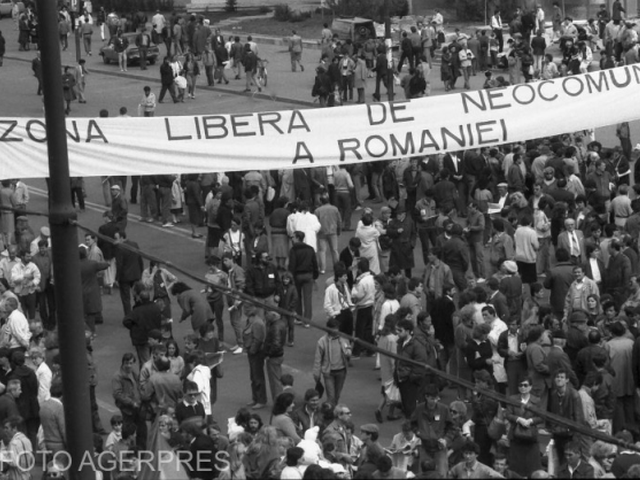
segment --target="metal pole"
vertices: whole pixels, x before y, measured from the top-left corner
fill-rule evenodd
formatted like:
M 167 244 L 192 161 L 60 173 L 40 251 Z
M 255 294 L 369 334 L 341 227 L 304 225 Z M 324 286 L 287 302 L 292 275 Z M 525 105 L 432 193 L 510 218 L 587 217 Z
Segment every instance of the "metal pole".
M 385 0 L 385 43 L 387 59 L 387 85 L 388 101 L 394 101 L 394 78 L 393 57 L 391 33 L 390 3 L 390 0 Z
M 64 408 L 68 449 L 72 462 L 70 478 L 74 480 L 96 480 L 88 458 L 92 458 L 93 448 L 92 420 L 89 391 L 89 382 L 81 285 L 77 227 L 75 226 L 76 214 L 71 202 L 70 183 L 59 44 L 57 2 L 49 0 L 37 0 L 40 21 L 39 34 L 42 57 L 43 88 L 50 177 L 50 222 L 52 242 L 52 253 L 60 348 Z M 83 463 L 83 456 L 88 452 L 87 457 Z

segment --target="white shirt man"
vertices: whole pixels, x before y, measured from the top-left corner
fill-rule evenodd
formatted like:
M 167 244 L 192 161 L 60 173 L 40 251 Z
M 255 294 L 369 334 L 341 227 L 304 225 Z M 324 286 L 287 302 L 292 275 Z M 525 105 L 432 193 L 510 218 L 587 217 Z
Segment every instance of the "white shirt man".
M 13 267 L 11 271 L 10 283 L 13 287 L 14 293 L 19 296 L 25 296 L 35 293 L 40 282 L 41 276 L 39 269 L 31 260 L 31 252 L 25 252 L 22 256 L 22 260 L 16 263 Z
M 157 12 L 152 18 L 152 25 L 155 31 L 158 35 L 161 35 L 162 33 L 163 28 L 165 27 L 166 23 L 165 17 L 158 11 Z
M 53 373 L 44 360 L 44 354 L 40 348 L 33 348 L 30 352 L 30 357 L 36 367 L 35 373 L 38 381 L 38 392 L 37 396 L 39 404 L 41 405 L 46 401 L 51 398 L 50 391 Z
M 287 230 L 290 236 L 293 236 L 293 232 L 300 231 L 305 234 L 304 241 L 307 245 L 311 246 L 317 253 L 317 234 L 321 228 L 321 224 L 316 216 L 305 209 L 295 214 L 290 215 L 287 219 Z
M 22 348 L 27 349 L 29 346 L 29 342 L 32 335 L 29 326 L 29 322 L 23 313 L 18 310 L 18 301 L 13 298 L 7 298 L 5 305 L 7 312 L 10 312 L 8 316 L 7 321 L 2 328 L 2 336 L 4 339 L 6 347 L 10 349 Z

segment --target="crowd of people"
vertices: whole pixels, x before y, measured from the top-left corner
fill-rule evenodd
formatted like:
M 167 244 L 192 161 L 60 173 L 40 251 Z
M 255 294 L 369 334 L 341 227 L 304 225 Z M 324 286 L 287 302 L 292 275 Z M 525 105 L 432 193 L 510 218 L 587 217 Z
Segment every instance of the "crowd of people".
M 103 177 L 105 223 L 79 247 L 96 453 L 110 451 L 112 460 L 103 473 L 119 480 L 131 478 L 125 471 L 138 452 L 152 452 L 152 463 L 137 463 L 138 478 L 465 478 L 636 478 L 640 472 L 637 396 L 640 385 L 640 244 L 640 176 L 632 166 L 632 144 L 628 123 L 616 127 L 620 145 L 604 146 L 585 131 L 497 147 L 390 161 L 288 170 L 132 177 Z M 27 185 L 16 180 L 0 182 L 0 206 L 14 208 L 0 213 L 0 361 L 2 448 L 11 452 L 66 449 L 49 228 L 34 232 L 25 213 L 29 200 Z M 145 266 L 136 242 L 126 237 L 130 204 L 139 204 L 142 221 L 172 228 L 186 212 L 194 239 L 205 233 L 206 287 L 204 294 L 153 261 Z M 100 421 L 95 394 L 97 375 L 91 345 L 102 320 L 102 297 L 118 287 L 131 344 L 112 380 L 112 394 L 120 413 L 112 417 L 108 436 Z M 223 351 L 247 355 L 252 398 L 225 428 L 215 421 L 218 381 L 224 382 Z M 354 426 L 349 406 L 340 400 L 355 362 L 366 363 L 369 356 L 380 374 L 380 397 L 371 402 L 373 423 Z M 314 384 L 301 397 L 295 390 L 293 377 L 281 370 L 286 348 L 295 346 L 295 330 L 326 322 L 327 332 L 318 337 L 312 370 Z M 413 70 L 427 66 L 440 42 L 437 17 L 429 26 L 408 34 L 404 52 Z M 174 31 L 166 54 L 197 51 L 205 22 L 194 17 L 193 36 L 175 41 L 175 22 L 152 17 L 154 44 Z M 384 81 L 370 55 L 336 52 L 330 30 L 322 55 L 332 66 L 360 62 L 363 80 L 374 74 Z M 628 449 L 597 440 L 527 409 L 531 405 L 620 440 Z M 527 45 L 541 14 L 523 13 L 518 28 L 534 27 L 514 32 L 510 55 Z M 605 36 L 601 46 L 619 60 L 630 58 L 627 34 Z M 402 420 L 389 447 L 380 445 L 380 424 Z M 206 34 L 201 57 L 226 47 L 216 34 Z M 476 55 L 481 70 L 488 65 L 495 39 L 500 54 L 501 39 L 495 30 L 489 36 L 489 54 Z M 313 288 L 319 279 L 325 282 L 322 313 L 313 309 Z M 71 183 L 74 200 L 84 209 L 84 180 L 75 177 Z M 190 333 L 182 339 L 173 339 L 173 319 L 190 322 Z M 348 102 L 351 79 L 327 84 Z M 232 43 L 242 59 L 258 53 L 237 38 Z M 607 27 L 621 23 L 619 5 L 609 20 L 604 12 L 597 19 Z M 297 39 L 291 40 L 292 71 L 301 66 Z M 445 379 L 438 370 L 475 384 L 473 390 Z M 557 39 L 574 56 L 567 25 Z M 67 467 L 46 457 L 48 475 Z M 22 465 L 10 464 L 8 468 L 17 479 Z M 167 77 L 162 91 L 177 95 Z M 268 423 L 259 413 L 272 404 Z M 500 12 L 491 22 L 502 32 Z M 251 296 L 257 304 L 222 290 Z M 510 397 L 502 404 L 489 391 Z M 161 69 L 176 71 L 167 57 Z M 298 315 L 279 315 L 272 306 Z M 348 235 L 345 249 L 337 246 Z
M 186 176 L 141 176 L 128 190 L 126 178 L 105 178 L 110 206 L 99 232 L 114 241 L 88 234 L 80 250 L 88 347 L 101 321 L 101 295 L 117 285 L 135 353 L 126 354 L 113 382 L 113 394 L 123 420 L 123 437 L 111 448 L 181 448 L 168 438 L 179 431 L 202 439 L 205 451 L 226 451 L 248 478 L 270 477 L 274 462 L 300 472 L 309 465 L 339 464 L 348 474 L 364 478 L 386 468 L 458 478 L 478 469 L 484 475 L 529 476 L 577 470 L 620 477 L 639 456 L 550 422 L 524 408 L 506 407 L 483 391 L 495 391 L 633 444 L 638 435 L 635 402 L 638 366 L 637 321 L 640 314 L 639 260 L 640 200 L 637 184 L 631 189 L 628 125 L 618 125 L 621 146 L 605 147 L 582 132 L 489 149 L 347 166 Z M 19 368 L 25 353 L 48 360 L 33 366 L 50 365 L 55 373 L 55 317 L 51 282 L 50 233 L 44 226 L 36 238 L 26 215 L 2 211 L 2 227 L 6 253 L 0 264 L 7 369 Z M 128 197 L 139 204 L 145 221 L 169 222 L 172 187 L 185 197 L 194 232 L 206 225 L 207 292 L 202 295 L 155 262 L 146 266 L 127 237 Z M 204 430 L 178 429 L 180 408 L 201 402 L 205 418 L 212 414 L 223 372 L 220 352 L 248 355 L 252 399 L 247 408 L 251 417 L 273 401 L 272 419 L 241 446 L 212 422 L 198 422 Z M 379 449 L 377 424 L 356 427 L 347 420 L 348 408 L 340 400 L 354 362 L 375 355 L 372 344 L 423 366 L 377 354 L 381 396 L 371 416 L 379 423 L 405 418 L 394 448 Z M 325 319 L 329 331 L 318 339 L 312 371 L 316 384 L 301 401 L 291 390 L 291 377 L 281 371 L 286 347 L 294 347 L 296 329 Z M 0 199 L 19 211 L 28 205 L 28 190 L 21 181 L 3 182 Z M 192 332 L 180 347 L 172 337 L 172 300 L 180 306 L 180 321 L 189 320 Z M 312 288 L 319 278 L 326 280 L 322 315 L 314 314 Z M 20 409 L 29 438 L 35 446 L 39 416 Z M 437 369 L 476 384 L 473 391 L 443 380 Z M 260 301 L 256 306 L 215 287 L 241 292 Z M 250 433 L 249 420 L 240 412 L 235 423 Z M 268 308 L 276 305 L 299 316 L 282 316 Z M 351 238 L 341 252 L 337 242 L 346 231 Z M 225 305 L 232 331 L 225 336 Z M 453 395 L 457 398 L 447 406 L 440 399 Z M 103 431 L 98 416 L 93 428 Z M 338 333 L 356 336 L 354 343 Z

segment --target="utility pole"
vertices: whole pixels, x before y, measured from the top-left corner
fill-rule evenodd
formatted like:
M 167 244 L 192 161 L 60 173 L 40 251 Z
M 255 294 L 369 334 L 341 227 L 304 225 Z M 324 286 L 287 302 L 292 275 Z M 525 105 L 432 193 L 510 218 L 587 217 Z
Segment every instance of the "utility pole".
M 387 87 L 388 99 L 390 102 L 394 100 L 394 81 L 393 60 L 393 56 L 391 32 L 390 4 L 390 0 L 385 0 L 384 6 L 385 14 L 385 42 L 387 61 Z
M 83 312 L 77 228 L 74 223 L 77 217 L 71 201 L 69 170 L 59 42 L 57 2 L 49 0 L 37 0 L 40 21 L 39 32 L 42 62 L 43 86 L 50 179 L 50 225 L 52 241 L 52 253 L 63 389 L 63 401 L 66 427 L 68 452 L 71 458 L 70 480 L 95 480 L 95 473 L 89 460 L 93 458 L 93 440 L 84 316 Z

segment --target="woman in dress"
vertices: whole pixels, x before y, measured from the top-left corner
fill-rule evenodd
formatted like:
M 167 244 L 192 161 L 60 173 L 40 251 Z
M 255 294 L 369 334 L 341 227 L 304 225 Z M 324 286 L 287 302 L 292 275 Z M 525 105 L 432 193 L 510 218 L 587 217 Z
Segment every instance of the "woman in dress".
M 508 436 L 510 443 L 508 464 L 511 469 L 525 478 L 529 478 L 532 472 L 541 468 L 540 449 L 538 441 L 537 425 L 544 421 L 525 407 L 529 406 L 540 407 L 540 399 L 530 394 L 533 383 L 529 376 L 522 378 L 518 386 L 520 394 L 509 396 L 510 400 L 520 403 L 518 407 L 507 404 L 506 419 L 511 423 Z
M 271 229 L 271 242 L 272 246 L 271 253 L 275 260 L 277 268 L 285 269 L 290 247 L 286 228 L 287 224 L 287 219 L 291 212 L 286 207 L 289 201 L 288 197 L 282 196 L 275 201 L 275 209 L 269 217 L 269 222 Z

